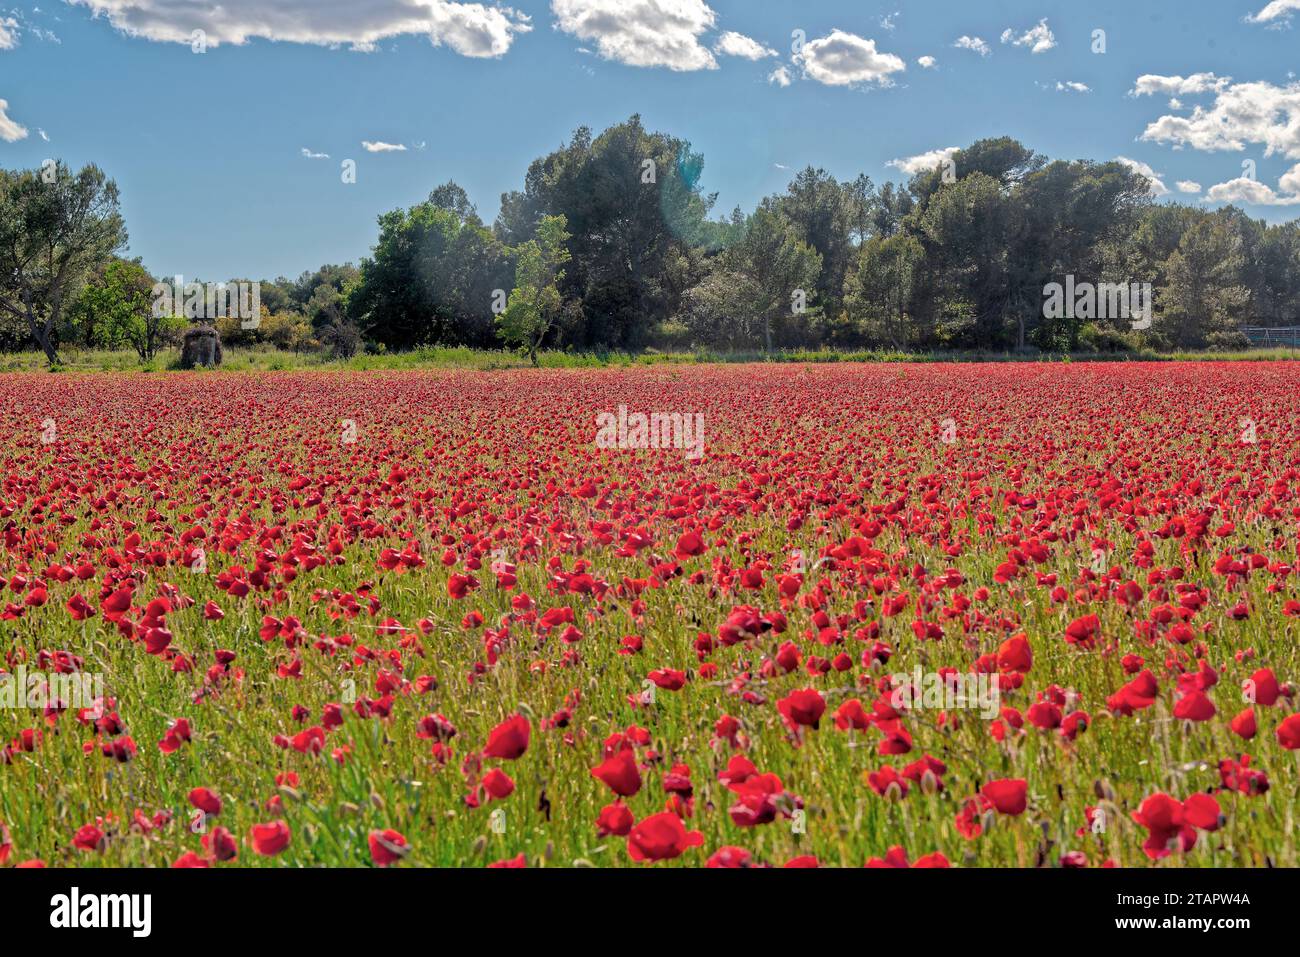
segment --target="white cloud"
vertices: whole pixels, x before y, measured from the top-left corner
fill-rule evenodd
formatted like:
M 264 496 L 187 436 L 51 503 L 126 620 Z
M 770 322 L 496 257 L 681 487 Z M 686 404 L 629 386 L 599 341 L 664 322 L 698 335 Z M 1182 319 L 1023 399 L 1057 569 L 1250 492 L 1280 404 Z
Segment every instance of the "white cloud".
M 367 151 L 373 153 L 400 151 L 406 151 L 407 147 L 403 144 L 392 144 L 380 141 L 378 142 L 362 141 L 363 148 Z
M 841 86 L 876 83 L 882 86 L 892 85 L 890 74 L 906 69 L 904 61 L 896 55 L 876 51 L 875 41 L 833 28 L 830 35 L 806 42 L 793 59 L 802 66 L 806 76 L 826 85 Z
M 37 131 L 38 134 L 44 142 L 49 142 L 49 136 L 43 128 L 38 128 Z
M 1263 81 L 1247 83 L 1227 83 L 1217 93 L 1213 105 L 1209 107 L 1197 106 L 1189 116 L 1164 115 L 1149 124 L 1141 136 L 1142 140 L 1207 151 L 1241 151 L 1251 144 L 1263 145 L 1266 156 L 1279 153 L 1290 158 L 1300 159 L 1300 81 L 1281 87 Z
M 1279 185 L 1280 190 L 1285 193 L 1300 194 L 1300 165 L 1299 163 L 1280 178 Z
M 1246 18 L 1250 22 L 1265 23 L 1281 19 L 1289 19 L 1293 12 L 1300 11 L 1300 0 L 1273 0 L 1257 13 Z
M 1188 77 L 1176 76 L 1166 76 L 1149 74 L 1140 76 L 1129 95 L 1137 97 L 1145 95 L 1194 95 L 1212 91 L 1219 92 L 1232 82 L 1231 77 L 1219 77 L 1211 72 L 1192 74 Z
M 937 66 L 937 62 L 934 56 L 925 55 L 918 58 L 916 63 L 924 69 L 932 69 Z
M 1210 187 L 1204 198 L 1204 202 L 1236 202 L 1254 205 L 1273 206 L 1287 206 L 1300 205 L 1300 165 L 1281 178 L 1279 185 L 1282 192 L 1275 192 L 1273 188 L 1257 180 L 1248 178 L 1238 178 Z
M 981 56 L 990 56 L 991 50 L 987 42 L 980 38 L 963 35 L 953 43 L 953 47 L 960 49 L 966 49 L 977 53 Z
M 715 26 L 716 14 L 703 0 L 552 0 L 551 8 L 556 18 L 555 27 L 584 41 L 593 42 L 601 57 L 631 66 L 648 67 L 664 67 L 676 71 L 689 71 L 718 68 L 711 52 L 700 43 L 700 37 Z
M 952 146 L 935 150 L 909 157 L 891 160 L 886 165 L 898 169 L 905 174 L 910 176 L 936 168 L 959 151 L 959 147 Z
M 305 147 L 301 149 L 301 154 L 304 158 L 313 159 L 330 159 L 329 154 L 321 152 L 314 152 Z
M 18 44 L 19 22 L 11 17 L 0 17 L 0 51 L 13 50 Z
M 7 115 L 8 103 L 5 99 L 0 99 L 0 139 L 9 142 L 15 142 L 26 138 L 28 134 L 27 128 L 19 124 Z
M 1118 155 L 1115 160 L 1147 179 L 1152 197 L 1162 197 L 1168 195 L 1170 191 L 1150 165 L 1146 163 Z
M 1009 28 L 1003 32 L 1000 39 L 1003 44 L 1010 43 L 1016 46 L 1030 47 L 1032 53 L 1037 54 L 1047 52 L 1057 45 L 1054 35 L 1048 25 L 1045 17 L 1035 26 L 1018 36 Z
M 1062 82 L 1058 81 L 1055 86 L 1056 91 L 1086 93 L 1091 92 L 1090 87 L 1083 83 L 1075 81 L 1070 81 Z
M 1194 181 L 1184 180 L 1176 182 L 1176 186 L 1179 192 L 1187 194 L 1195 194 L 1200 192 L 1202 188 L 1201 184 Z
M 527 17 L 511 8 L 437 0 L 356 0 L 349 2 L 322 2 L 315 0 L 225 0 L 221 3 L 197 3 L 192 0 L 69 0 L 109 19 L 113 26 L 126 34 L 162 42 L 191 43 L 193 31 L 202 30 L 210 47 L 225 43 L 242 44 L 253 38 L 323 45 L 346 44 L 358 50 L 372 50 L 379 41 L 403 34 L 426 34 L 435 45 L 445 45 L 468 57 L 499 57 L 509 49 L 516 35 L 531 30 Z
M 769 57 L 774 57 L 779 55 L 777 51 L 758 42 L 742 34 L 732 31 L 727 31 L 722 34 L 714 46 L 713 52 L 720 54 L 740 57 L 755 61 Z
M 783 88 L 791 85 L 792 80 L 790 72 L 786 66 L 782 65 L 774 69 L 768 77 L 768 82 Z

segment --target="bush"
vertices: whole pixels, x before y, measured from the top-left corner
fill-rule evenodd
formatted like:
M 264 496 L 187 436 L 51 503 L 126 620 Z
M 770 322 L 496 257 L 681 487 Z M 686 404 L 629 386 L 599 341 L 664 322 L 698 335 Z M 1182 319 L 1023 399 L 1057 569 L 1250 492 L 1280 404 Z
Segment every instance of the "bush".
M 1140 345 L 1133 333 L 1110 326 L 1100 326 L 1094 323 L 1086 323 L 1080 328 L 1078 340 L 1078 349 L 1083 352 L 1118 353 L 1138 351 Z
M 1210 333 L 1207 337 L 1207 348 L 1212 351 L 1221 352 L 1238 352 L 1250 350 L 1251 344 L 1249 338 L 1243 333 L 1239 331 L 1220 331 Z

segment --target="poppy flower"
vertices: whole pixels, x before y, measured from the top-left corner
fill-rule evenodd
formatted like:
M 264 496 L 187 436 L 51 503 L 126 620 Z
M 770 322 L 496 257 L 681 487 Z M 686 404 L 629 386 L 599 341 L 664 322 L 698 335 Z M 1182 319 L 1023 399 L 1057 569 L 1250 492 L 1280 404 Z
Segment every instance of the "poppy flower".
M 630 749 L 616 752 L 591 771 L 592 776 L 603 782 L 619 797 L 629 797 L 638 793 L 642 784 L 642 780 L 634 753 Z
M 392 829 L 370 831 L 368 837 L 368 845 L 373 863 L 379 867 L 387 867 L 403 859 L 409 852 L 407 840 L 400 832 Z
M 515 783 L 506 773 L 496 767 L 485 773 L 482 783 L 484 788 L 493 799 L 504 799 L 515 791 Z
M 826 701 L 816 689 L 808 688 L 792 692 L 789 696 L 778 701 L 778 709 L 792 730 L 801 726 L 817 729 L 826 708 Z
M 1287 750 L 1295 750 L 1300 749 L 1300 713 L 1292 715 L 1280 722 L 1275 732 L 1278 743 Z
M 522 715 L 516 713 L 498 725 L 489 733 L 488 740 L 483 752 L 485 756 L 506 760 L 516 760 L 528 750 L 531 728 L 531 723 Z
M 235 860 L 238 854 L 238 848 L 234 837 L 229 830 L 221 826 L 216 826 L 209 832 L 203 835 L 200 842 L 205 851 L 216 861 L 227 862 Z
M 276 820 L 270 823 L 254 825 L 250 831 L 249 842 L 256 853 L 263 856 L 274 856 L 279 854 L 289 845 L 291 838 L 291 831 L 289 826 L 284 820 Z
M 662 812 L 643 819 L 634 826 L 628 836 L 628 853 L 634 861 L 660 861 L 679 857 L 687 848 L 702 845 L 704 836 L 698 831 L 687 831 L 679 817 L 672 812 Z
M 82 851 L 99 851 L 104 849 L 105 843 L 105 834 L 101 829 L 93 825 L 88 824 L 79 828 L 73 836 L 73 846 Z
M 981 789 L 980 794 L 987 799 L 1000 814 L 1014 816 L 1022 814 L 1027 807 L 1027 781 L 1023 779 L 998 779 L 985 784 Z
M 635 822 L 630 810 L 622 802 L 617 801 L 602 808 L 597 820 L 598 835 L 602 837 L 613 835 L 618 836 L 627 836 L 631 830 Z
M 196 787 L 189 792 L 188 797 L 189 801 L 193 807 L 201 811 L 206 815 L 214 817 L 220 815 L 222 808 L 222 801 L 215 793 L 205 787 Z

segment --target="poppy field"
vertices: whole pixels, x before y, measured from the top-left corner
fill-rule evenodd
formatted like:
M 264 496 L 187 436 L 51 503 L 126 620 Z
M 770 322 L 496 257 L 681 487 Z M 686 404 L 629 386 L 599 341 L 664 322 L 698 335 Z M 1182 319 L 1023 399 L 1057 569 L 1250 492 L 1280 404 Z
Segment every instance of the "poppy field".
M 1300 789 L 1300 374 L 1289 363 L 662 366 L 569 370 L 0 375 L 0 866 L 691 866 L 1296 867 Z M 697 449 L 596 431 L 622 410 L 697 424 Z

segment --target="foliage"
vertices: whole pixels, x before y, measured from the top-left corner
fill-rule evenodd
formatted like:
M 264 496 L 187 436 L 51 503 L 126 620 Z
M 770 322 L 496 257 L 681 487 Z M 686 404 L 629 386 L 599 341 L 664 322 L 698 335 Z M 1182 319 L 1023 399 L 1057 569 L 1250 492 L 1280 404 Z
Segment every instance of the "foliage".
M 88 165 L 75 175 L 61 161 L 34 171 L 0 171 L 0 312 L 22 321 L 53 367 L 58 363 L 57 331 L 66 309 L 91 273 L 127 243 L 127 233 L 120 212 L 117 186 L 96 166 Z
M 561 298 L 558 285 L 564 278 L 563 266 L 572 257 L 565 245 L 570 236 L 566 229 L 566 217 L 560 216 L 545 216 L 537 228 L 537 238 L 528 240 L 517 249 L 516 285 L 509 297 L 507 307 L 498 317 L 498 334 L 506 343 L 528 355 L 533 364 L 537 366 L 537 352 L 561 309 Z

